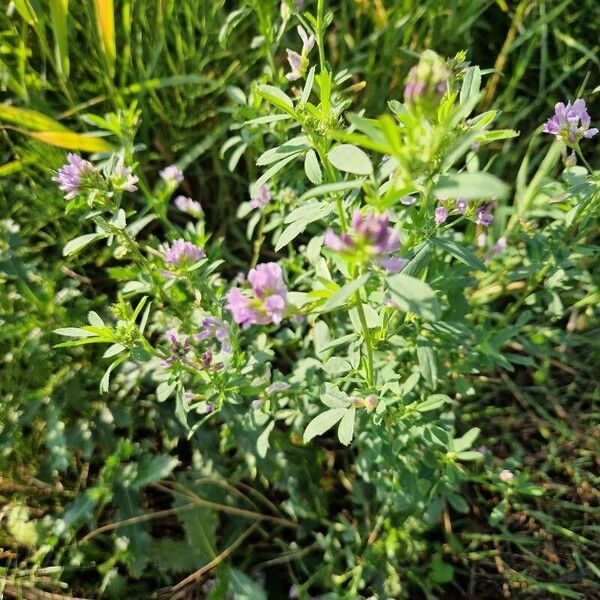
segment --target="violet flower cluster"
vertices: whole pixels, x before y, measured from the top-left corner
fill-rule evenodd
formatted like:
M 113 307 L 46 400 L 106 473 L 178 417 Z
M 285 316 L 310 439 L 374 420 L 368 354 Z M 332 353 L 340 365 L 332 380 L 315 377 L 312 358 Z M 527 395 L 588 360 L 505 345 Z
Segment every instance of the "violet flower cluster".
M 591 118 L 587 111 L 586 104 L 583 99 L 576 99 L 573 104 L 558 102 L 555 106 L 555 114 L 544 124 L 543 131 L 553 135 L 569 147 L 573 147 L 583 138 L 591 138 L 598 133 L 598 128 L 590 128 Z
M 190 266 L 193 264 L 206 257 L 205 251 L 190 242 L 181 239 L 172 243 L 170 247 L 167 247 L 164 253 L 164 260 L 167 265 L 178 267 L 183 267 Z
M 70 200 L 87 191 L 96 188 L 102 180 L 101 176 L 97 169 L 90 162 L 75 154 L 69 153 L 67 156 L 67 163 L 58 170 L 56 176 L 51 179 L 58 184 L 60 191 L 66 192 L 65 199 Z
M 82 194 L 94 191 L 103 191 L 109 196 L 114 192 L 132 192 L 137 190 L 138 177 L 134 175 L 131 169 L 125 166 L 122 155 L 117 161 L 111 161 L 106 173 L 106 179 L 102 174 L 92 163 L 73 153 L 68 153 L 67 158 L 67 163 L 58 170 L 56 176 L 51 179 L 58 183 L 59 189 L 65 193 L 65 200 L 71 200 Z
M 183 173 L 180 168 L 173 164 L 174 165 L 170 165 L 159 171 L 160 176 L 167 184 L 176 185 L 182 182 L 184 177 Z
M 302 26 L 298 26 L 297 30 L 303 44 L 301 54 L 295 51 L 286 48 L 287 58 L 291 71 L 286 74 L 286 78 L 290 81 L 295 81 L 304 76 L 309 64 L 308 59 L 308 55 L 314 46 L 316 41 L 313 35 L 308 36 L 308 35 Z
M 284 281 L 282 268 L 276 263 L 262 263 L 249 271 L 247 280 L 252 288 L 244 293 L 237 287 L 232 288 L 228 295 L 228 307 L 236 323 L 246 327 L 252 324 L 267 324 L 271 323 L 278 324 L 283 320 L 287 309 L 287 288 Z
M 418 65 L 412 67 L 408 74 L 404 91 L 404 99 L 407 104 L 415 104 L 419 102 L 425 102 L 437 104 L 447 90 L 450 74 L 443 59 L 434 52 L 430 50 L 426 50 L 421 56 Z
M 221 319 L 214 317 L 205 317 L 202 321 L 202 330 L 194 336 L 197 341 L 204 341 L 214 339 L 220 343 L 222 352 L 231 353 L 231 346 L 229 329 L 225 323 Z
M 222 370 L 223 364 L 214 362 L 214 351 L 210 348 L 196 355 L 193 354 L 192 338 L 189 336 L 181 337 L 176 329 L 170 329 L 165 334 L 165 338 L 170 345 L 170 354 L 162 362 L 162 366 L 169 367 L 179 362 L 189 367 L 206 370 Z M 192 337 L 195 339 L 199 339 L 203 332 Z
M 468 199 L 463 198 L 459 198 L 454 201 L 453 205 L 448 205 L 447 198 L 440 198 L 441 204 L 434 210 L 434 218 L 435 224 L 439 226 L 445 222 L 451 214 L 459 214 L 463 215 L 467 212 L 469 205 Z M 482 204 L 475 209 L 475 224 L 488 227 L 493 223 L 494 219 L 493 211 L 495 204 L 493 200 Z
M 494 205 L 494 201 L 483 204 L 477 207 L 476 212 L 476 218 L 475 223 L 484 227 L 488 227 L 492 224 L 494 220 L 494 216 L 492 212 Z
M 201 204 L 189 197 L 179 195 L 174 199 L 174 203 L 177 208 L 182 212 L 186 213 L 192 216 L 197 217 L 201 216 L 203 212 Z
M 363 216 L 358 208 L 353 214 L 350 232 L 337 234 L 331 229 L 327 230 L 324 237 L 324 244 L 333 251 L 344 254 L 358 262 L 368 262 L 372 260 L 378 265 L 392 272 L 398 271 L 407 263 L 403 258 L 391 256 L 400 249 L 400 236 L 389 225 L 389 216 L 386 212 L 378 215 L 373 211 L 369 211 Z
M 250 204 L 252 208 L 256 209 L 265 207 L 266 205 L 270 203 L 273 197 L 269 187 L 267 184 L 261 184 L 256 191 L 250 200 Z

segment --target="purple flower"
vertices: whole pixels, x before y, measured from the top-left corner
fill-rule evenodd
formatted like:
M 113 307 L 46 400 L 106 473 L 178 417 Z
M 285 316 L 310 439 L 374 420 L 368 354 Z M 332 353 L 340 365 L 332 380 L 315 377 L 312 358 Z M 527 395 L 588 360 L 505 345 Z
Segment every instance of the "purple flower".
M 303 74 L 302 65 L 302 56 L 295 51 L 286 48 L 287 58 L 291 71 L 286 74 L 286 78 L 290 81 L 295 81 L 301 78 Z
M 494 220 L 494 215 L 487 211 L 488 207 L 486 206 L 482 206 L 477 209 L 476 218 L 476 224 L 486 227 L 490 226 Z
M 183 212 L 193 216 L 198 217 L 203 213 L 202 208 L 199 202 L 195 201 L 191 198 L 181 195 L 180 195 L 175 198 L 174 203 L 179 210 Z
M 491 258 L 500 254 L 507 248 L 507 241 L 505 237 L 502 237 L 497 240 L 497 242 L 491 246 L 488 250 L 486 254 L 487 259 Z
M 95 180 L 99 180 L 100 176 L 97 170 L 90 162 L 75 154 L 69 153 L 67 156 L 67 163 L 58 170 L 57 175 L 51 179 L 58 183 L 59 189 L 66 193 L 65 198 L 67 201 L 73 199 L 87 189 L 91 189 L 91 183 Z
M 468 205 L 468 200 L 463 198 L 458 198 L 455 202 L 455 207 L 457 211 L 461 214 L 463 214 L 466 212 Z
M 232 314 L 235 322 L 241 325 L 280 323 L 284 317 L 287 307 L 287 289 L 284 281 L 281 267 L 275 263 L 263 263 L 248 272 L 248 281 L 251 287 L 252 296 L 244 295 L 239 288 L 232 288 L 228 295 L 228 307 Z
M 266 184 L 262 184 L 256 191 L 252 197 L 250 201 L 251 206 L 256 209 L 261 208 L 265 206 L 271 201 L 273 197 L 270 190 L 269 186 Z
M 163 366 L 172 366 L 175 362 L 180 361 L 184 364 L 199 369 L 218 371 L 223 368 L 223 363 L 213 363 L 214 354 L 210 348 L 199 354 L 194 354 L 190 358 L 190 354 L 194 350 L 191 344 L 192 339 L 188 336 L 182 339 L 176 329 L 170 329 L 165 334 L 165 338 L 171 347 L 171 354 L 162 362 Z
M 170 329 L 165 334 L 165 338 L 171 346 L 171 355 L 166 358 L 163 362 L 163 366 L 172 366 L 176 361 L 181 361 L 187 364 L 189 363 L 187 356 L 191 350 L 191 346 L 189 337 L 187 337 L 182 341 L 179 336 L 178 332 L 174 329 Z
M 164 169 L 159 172 L 160 177 L 168 184 L 177 184 L 181 182 L 184 178 L 183 173 L 180 168 L 173 164 L 164 168 Z
M 404 206 L 409 206 L 415 203 L 416 202 L 416 198 L 415 197 L 411 195 L 407 195 L 400 200 L 401 204 L 406 205 Z
M 296 28 L 303 43 L 301 55 L 295 51 L 286 48 L 287 58 L 291 71 L 286 74 L 286 78 L 290 81 L 296 81 L 304 75 L 308 66 L 308 55 L 316 43 L 313 35 L 309 36 L 301 25 Z
M 438 206 L 435 211 L 435 221 L 436 225 L 440 225 L 446 221 L 448 217 L 448 211 L 445 207 L 441 206 Z
M 391 256 L 400 248 L 400 237 L 389 225 L 389 217 L 387 213 L 377 214 L 373 211 L 368 211 L 364 217 L 358 209 L 353 214 L 351 225 L 351 231 L 347 233 L 337 234 L 331 230 L 327 230 L 324 237 L 324 244 L 333 251 L 349 255 L 360 261 L 367 261 L 374 256 L 377 264 L 391 271 L 399 271 L 405 264 L 405 260 Z
M 206 255 L 204 251 L 190 242 L 181 239 L 172 243 L 172 245 L 166 249 L 164 256 L 165 263 L 172 266 L 188 266 L 206 257 Z
M 204 341 L 213 338 L 220 342 L 222 351 L 227 353 L 231 352 L 231 347 L 229 329 L 225 323 L 222 320 L 215 317 L 207 317 L 202 320 L 202 330 L 194 336 L 197 341 Z
M 448 86 L 448 79 L 450 75 L 444 60 L 434 52 L 430 50 L 425 50 L 421 56 L 418 65 L 412 67 L 409 72 L 407 78 L 404 93 L 404 99 L 407 104 L 414 104 L 418 102 L 425 102 L 433 105 L 437 104 L 446 91 Z
M 582 99 L 576 99 L 572 105 L 569 101 L 565 107 L 564 103 L 560 102 L 555 105 L 555 114 L 544 124 L 543 131 L 553 135 L 562 141 L 568 146 L 573 146 L 578 143 L 581 138 L 590 138 L 598 133 L 598 128 L 589 128 L 591 120 L 586 108 L 586 102 Z

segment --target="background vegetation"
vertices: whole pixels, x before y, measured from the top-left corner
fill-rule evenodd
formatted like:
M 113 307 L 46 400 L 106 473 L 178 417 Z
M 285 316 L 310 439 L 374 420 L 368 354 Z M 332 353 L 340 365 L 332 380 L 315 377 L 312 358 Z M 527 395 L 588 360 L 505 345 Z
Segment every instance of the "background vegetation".
M 240 132 L 238 124 L 258 114 L 245 100 L 250 89 L 269 80 L 267 67 L 283 76 L 286 49 L 296 43 L 294 30 L 280 31 L 280 5 L 260 0 L 244 3 L 197 0 L 86 2 L 14 0 L 0 16 L 1 153 L 0 185 L 0 595 L 43 599 L 42 589 L 75 596 L 124 598 L 181 597 L 176 583 L 227 548 L 244 529 L 232 514 L 197 504 L 199 496 L 226 507 L 234 497 L 246 510 L 279 516 L 277 505 L 291 495 L 258 474 L 249 449 L 202 454 L 218 434 L 215 428 L 199 431 L 190 441 L 179 434 L 170 406 L 156 403 L 143 383 L 119 373 L 109 396 L 100 396 L 97 386 L 106 366 L 99 352 L 88 348 L 56 351 L 54 329 L 85 320 L 89 310 L 103 311 L 125 273 L 103 249 L 63 260 L 63 244 L 78 234 L 78 218 L 65 212 L 63 197 L 49 179 L 64 160 L 64 150 L 39 138 L 47 126 L 38 113 L 79 134 L 106 126 L 98 118 L 114 111 L 140 111 L 136 139 L 141 211 L 156 185 L 159 169 L 175 161 L 185 170 L 184 192 L 202 202 L 208 231 L 224 239 L 222 247 L 230 275 L 247 268 L 254 252 L 235 213 L 257 175 L 255 163 L 263 141 L 241 137 L 234 146 L 223 144 Z M 564 267 L 568 258 L 536 246 L 535 234 L 523 253 L 479 285 L 477 298 L 495 319 L 514 319 L 521 309 L 532 312 L 527 333 L 510 342 L 523 363 L 511 372 L 495 367 L 471 378 L 459 396 L 458 430 L 479 426 L 488 467 L 516 470 L 523 476 L 523 493 L 509 494 L 474 463 L 464 487 L 469 506 L 466 514 L 447 506 L 440 520 L 413 539 L 400 540 L 418 560 L 402 567 L 409 575 L 401 585 L 412 597 L 531 598 L 600 598 L 598 436 L 599 278 L 596 229 L 588 235 L 585 261 Z M 513 207 L 554 181 L 560 160 L 558 151 L 546 153 L 548 141 L 537 135 L 556 101 L 585 96 L 592 118 L 600 119 L 600 9 L 596 1 L 394 0 L 331 2 L 334 18 L 326 39 L 334 67 L 353 73 L 355 111 L 384 112 L 387 98 L 401 98 L 406 74 L 420 51 L 430 47 L 446 57 L 466 49 L 469 62 L 494 70 L 486 78 L 482 107 L 501 109 L 500 127 L 518 129 L 522 135 L 498 143 L 491 171 L 513 185 L 513 198 L 502 209 L 510 224 Z M 210 582 L 197 585 L 200 596 L 234 590 L 238 597 L 258 598 L 260 580 L 273 598 L 287 597 L 290 561 L 307 577 L 323 559 L 309 547 L 293 547 L 283 525 L 274 536 L 259 527 L 235 554 L 231 569 L 225 559 Z M 344 493 L 348 474 L 325 453 L 311 482 L 317 489 Z M 564 271 L 554 289 L 542 288 L 539 271 L 548 257 Z M 152 512 L 155 518 L 101 534 L 97 528 Z M 588 160 L 599 167 L 597 137 L 589 143 Z M 121 140 L 131 133 L 126 127 L 115 132 Z M 531 215 L 545 215 L 532 201 Z M 538 313 L 536 302 L 551 308 Z M 37 112 L 14 112 L 12 106 Z M 67 138 L 74 148 L 82 140 Z

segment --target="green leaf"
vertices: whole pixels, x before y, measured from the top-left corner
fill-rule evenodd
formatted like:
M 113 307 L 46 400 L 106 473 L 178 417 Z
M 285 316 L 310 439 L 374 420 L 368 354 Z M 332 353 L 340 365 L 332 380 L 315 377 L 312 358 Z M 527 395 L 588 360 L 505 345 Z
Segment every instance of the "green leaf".
M 115 343 L 110 346 L 103 354 L 102 358 L 109 358 L 117 355 L 126 350 L 126 347 L 121 344 L 117 343 Z
M 305 159 L 304 166 L 305 172 L 308 178 L 313 184 L 318 185 L 322 184 L 322 174 L 318 159 L 315 151 L 311 149 L 307 153 Z
M 457 453 L 457 458 L 462 461 L 472 461 L 479 460 L 483 458 L 483 456 L 480 452 L 476 451 L 465 451 Z
M 131 484 L 133 488 L 140 488 L 151 483 L 159 481 L 166 478 L 175 468 L 179 464 L 179 460 L 173 457 L 166 455 L 156 455 L 152 456 L 147 454 L 142 456 L 137 466 L 137 472 L 135 477 Z
M 309 98 L 314 84 L 316 66 L 312 66 L 307 75 L 305 84 L 303 88 L 302 94 L 300 100 L 300 105 L 305 105 Z
M 473 172 L 471 173 L 458 173 L 448 174 L 440 176 L 435 189 L 435 193 L 438 198 L 443 197 L 454 199 L 460 198 L 473 199 L 506 198 L 510 189 L 506 184 L 496 177 L 488 173 L 482 172 Z
M 504 129 L 500 130 L 494 130 L 481 133 L 476 136 L 476 141 L 479 143 L 489 143 L 489 142 L 513 138 L 518 136 L 520 132 L 510 129 Z
M 96 337 L 96 334 L 91 332 L 84 329 L 72 327 L 65 328 L 59 328 L 54 330 L 53 332 L 58 335 L 69 337 L 82 338 Z
M 72 255 L 79 251 L 91 243 L 102 238 L 106 237 L 106 233 L 94 233 L 92 234 L 87 234 L 79 236 L 69 241 L 64 247 L 62 253 L 64 257 Z
M 450 404 L 452 403 L 451 399 L 447 396 L 443 394 L 434 394 L 429 396 L 426 400 L 420 403 L 416 406 L 416 410 L 420 412 L 425 412 L 435 410 L 442 407 L 446 403 Z
M 265 458 L 269 447 L 269 438 L 270 434 L 274 427 L 276 421 L 271 420 L 257 439 L 256 447 L 258 455 L 262 458 Z
M 269 149 L 259 156 L 256 162 L 257 166 L 264 166 L 275 163 L 283 158 L 301 153 L 302 152 L 307 149 L 307 137 L 302 135 L 291 139 L 285 142 L 281 145 L 277 147 Z
M 277 242 L 275 246 L 275 252 L 277 252 L 282 248 L 292 241 L 305 230 L 308 225 L 311 221 L 299 220 L 293 222 L 284 229 L 279 237 Z
M 311 189 L 306 192 L 300 197 L 299 202 L 301 203 L 311 198 L 321 196 L 339 193 L 340 192 L 361 188 L 363 184 L 363 180 L 348 180 L 339 182 L 324 184 Z
M 125 229 L 127 224 L 126 221 L 126 215 L 124 209 L 118 209 L 111 220 L 111 224 L 115 226 L 117 229 L 121 230 Z
M 456 452 L 461 452 L 470 448 L 471 448 L 480 433 L 480 428 L 474 427 L 468 431 L 461 437 L 454 440 L 452 446 L 452 450 Z
M 344 304 L 351 295 L 365 285 L 370 277 L 370 273 L 365 273 L 357 279 L 345 285 L 332 295 L 324 305 L 323 310 L 325 312 L 333 310 Z
M 349 397 L 336 386 L 326 382 L 325 386 L 325 390 L 320 397 L 322 402 L 327 406 L 334 409 L 339 408 L 346 408 L 349 403 Z
M 432 347 L 425 339 L 421 338 L 417 341 L 417 357 L 420 371 L 429 387 L 435 389 L 437 382 L 437 365 L 435 355 Z
M 231 585 L 231 591 L 235 600 L 267 600 L 267 595 L 263 587 L 261 586 L 241 571 L 234 568 L 230 569 Z
M 448 493 L 447 499 L 453 508 L 457 511 L 466 515 L 469 511 L 469 506 L 463 496 L 455 493 Z
M 68 11 L 68 0 L 50 0 L 50 9 L 52 25 L 55 41 L 55 51 L 57 60 L 58 70 L 66 80 L 69 75 L 68 36 L 68 27 L 67 23 Z
M 177 381 L 172 382 L 168 381 L 160 383 L 156 390 L 157 400 L 159 402 L 163 402 L 167 400 L 175 389 L 177 385 Z
M 189 409 L 188 402 L 185 396 L 185 391 L 183 387 L 179 386 L 176 393 L 176 402 L 175 415 L 182 425 L 187 429 L 189 429 L 187 418 L 187 413 Z
M 468 266 L 476 270 L 484 271 L 486 268 L 484 264 L 470 249 L 458 244 L 452 240 L 445 238 L 432 239 L 434 245 L 447 252 Z
M 335 425 L 343 418 L 347 411 L 345 408 L 333 408 L 318 415 L 309 423 L 305 430 L 303 438 L 305 444 L 307 443 L 315 437 L 321 435 L 330 429 Z
M 479 94 L 481 83 L 481 72 L 478 66 L 469 67 L 465 73 L 460 92 L 459 101 L 460 105 L 464 105 L 471 99 Z
M 440 316 L 441 310 L 435 293 L 429 285 L 419 279 L 403 273 L 398 273 L 387 278 L 386 282 L 393 299 L 402 311 L 415 313 L 426 320 L 433 321 L 437 320 Z
M 452 581 L 454 574 L 454 568 L 449 564 L 442 561 L 440 554 L 435 554 L 431 562 L 431 580 L 435 583 L 440 584 L 444 584 Z
M 346 172 L 358 175 L 370 175 L 373 171 L 373 167 L 369 156 L 361 149 L 356 146 L 349 144 L 342 144 L 335 147 L 328 153 L 327 157 L 332 165 L 342 172 Z
M 351 370 L 351 366 L 349 362 L 345 359 L 340 357 L 333 356 L 327 360 L 323 366 L 324 370 L 329 374 L 335 375 L 345 373 Z
M 338 428 L 338 436 L 339 440 L 342 444 L 347 446 L 351 443 L 353 436 L 356 409 L 353 407 L 346 410 L 344 415 L 340 421 Z
M 286 224 L 301 220 L 308 222 L 314 221 L 317 217 L 314 215 L 319 214 L 319 218 L 325 216 L 334 210 L 335 205 L 331 202 L 314 201 L 303 205 L 295 209 L 287 215 L 284 221 Z
M 38 19 L 36 14 L 33 8 L 28 0 L 13 0 L 14 5 L 17 10 L 21 16 L 29 25 L 33 25 L 37 23 Z
M 295 160 L 299 153 L 295 153 L 290 156 L 284 158 L 272 166 L 251 186 L 250 193 L 251 197 L 254 197 L 257 193 L 259 188 L 265 183 L 266 183 L 289 163 L 293 160 Z
M 257 88 L 258 93 L 269 102 L 278 108 L 291 116 L 296 116 L 291 98 L 278 88 L 270 85 L 259 85 Z
M 113 370 L 127 358 L 127 354 L 117 359 L 112 363 L 109 366 L 106 370 L 100 382 L 99 387 L 100 393 L 107 393 L 109 390 L 109 386 L 110 376 Z
M 103 321 L 99 315 L 94 311 L 89 311 L 87 317 L 90 324 L 90 325 L 102 328 L 102 327 L 106 327 Z

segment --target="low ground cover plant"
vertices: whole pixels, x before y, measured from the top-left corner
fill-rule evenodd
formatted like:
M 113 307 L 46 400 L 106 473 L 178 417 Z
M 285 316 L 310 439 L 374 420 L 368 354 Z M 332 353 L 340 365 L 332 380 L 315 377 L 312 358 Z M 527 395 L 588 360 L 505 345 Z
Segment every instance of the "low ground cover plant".
M 215 160 L 247 178 L 223 222 L 185 182 L 191 160 L 184 146 L 149 174 L 140 102 L 124 102 L 107 114 L 85 114 L 95 132 L 64 158 L 58 151 L 41 185 L 55 190 L 56 219 L 66 219 L 55 269 L 67 272 L 70 284 L 58 291 L 51 281 L 19 280 L 19 230 L 5 219 L 6 276 L 19 294 L 42 306 L 51 295 L 57 304 L 45 348 L 25 344 L 21 353 L 54 357 L 27 416 L 20 405 L 2 431 L 21 443 L 40 435 L 46 454 L 29 480 L 52 499 L 53 510 L 26 494 L 6 504 L 1 518 L 18 551 L 9 551 L 1 590 L 10 597 L 68 586 L 76 593 L 103 597 L 312 598 L 436 598 L 453 588 L 460 597 L 587 597 L 598 592 L 598 523 L 593 419 L 574 454 L 571 476 L 578 480 L 576 496 L 550 481 L 566 445 L 533 459 L 522 455 L 528 433 L 512 424 L 520 443 L 505 440 L 506 414 L 489 397 L 499 385 L 511 392 L 545 437 L 543 418 L 568 441 L 571 436 L 535 395 L 562 389 L 591 420 L 598 406 L 593 367 L 577 364 L 585 351 L 597 356 L 597 226 L 600 173 L 592 167 L 598 118 L 588 112 L 585 93 L 557 98 L 554 113 L 541 116 L 514 173 L 496 170 L 504 146 L 524 134 L 499 124 L 500 110 L 484 106 L 494 69 L 476 67 L 463 50 L 447 57 L 428 49 L 414 55 L 400 93 L 389 95 L 375 112 L 359 104 L 364 83 L 351 68 L 337 62 L 328 41 L 335 15 L 319 0 L 313 7 L 284 3 L 268 18 L 255 6 L 266 50 L 260 74 L 247 86 L 228 89 L 235 102 Z M 572 531 L 557 508 L 586 514 Z M 242 7 L 229 15 L 221 35 L 247 14 Z M 17 457 L 7 444 L 4 454 L 15 465 Z M 76 476 L 66 490 L 60 483 L 65 475 Z M 542 503 L 556 491 L 550 508 Z

